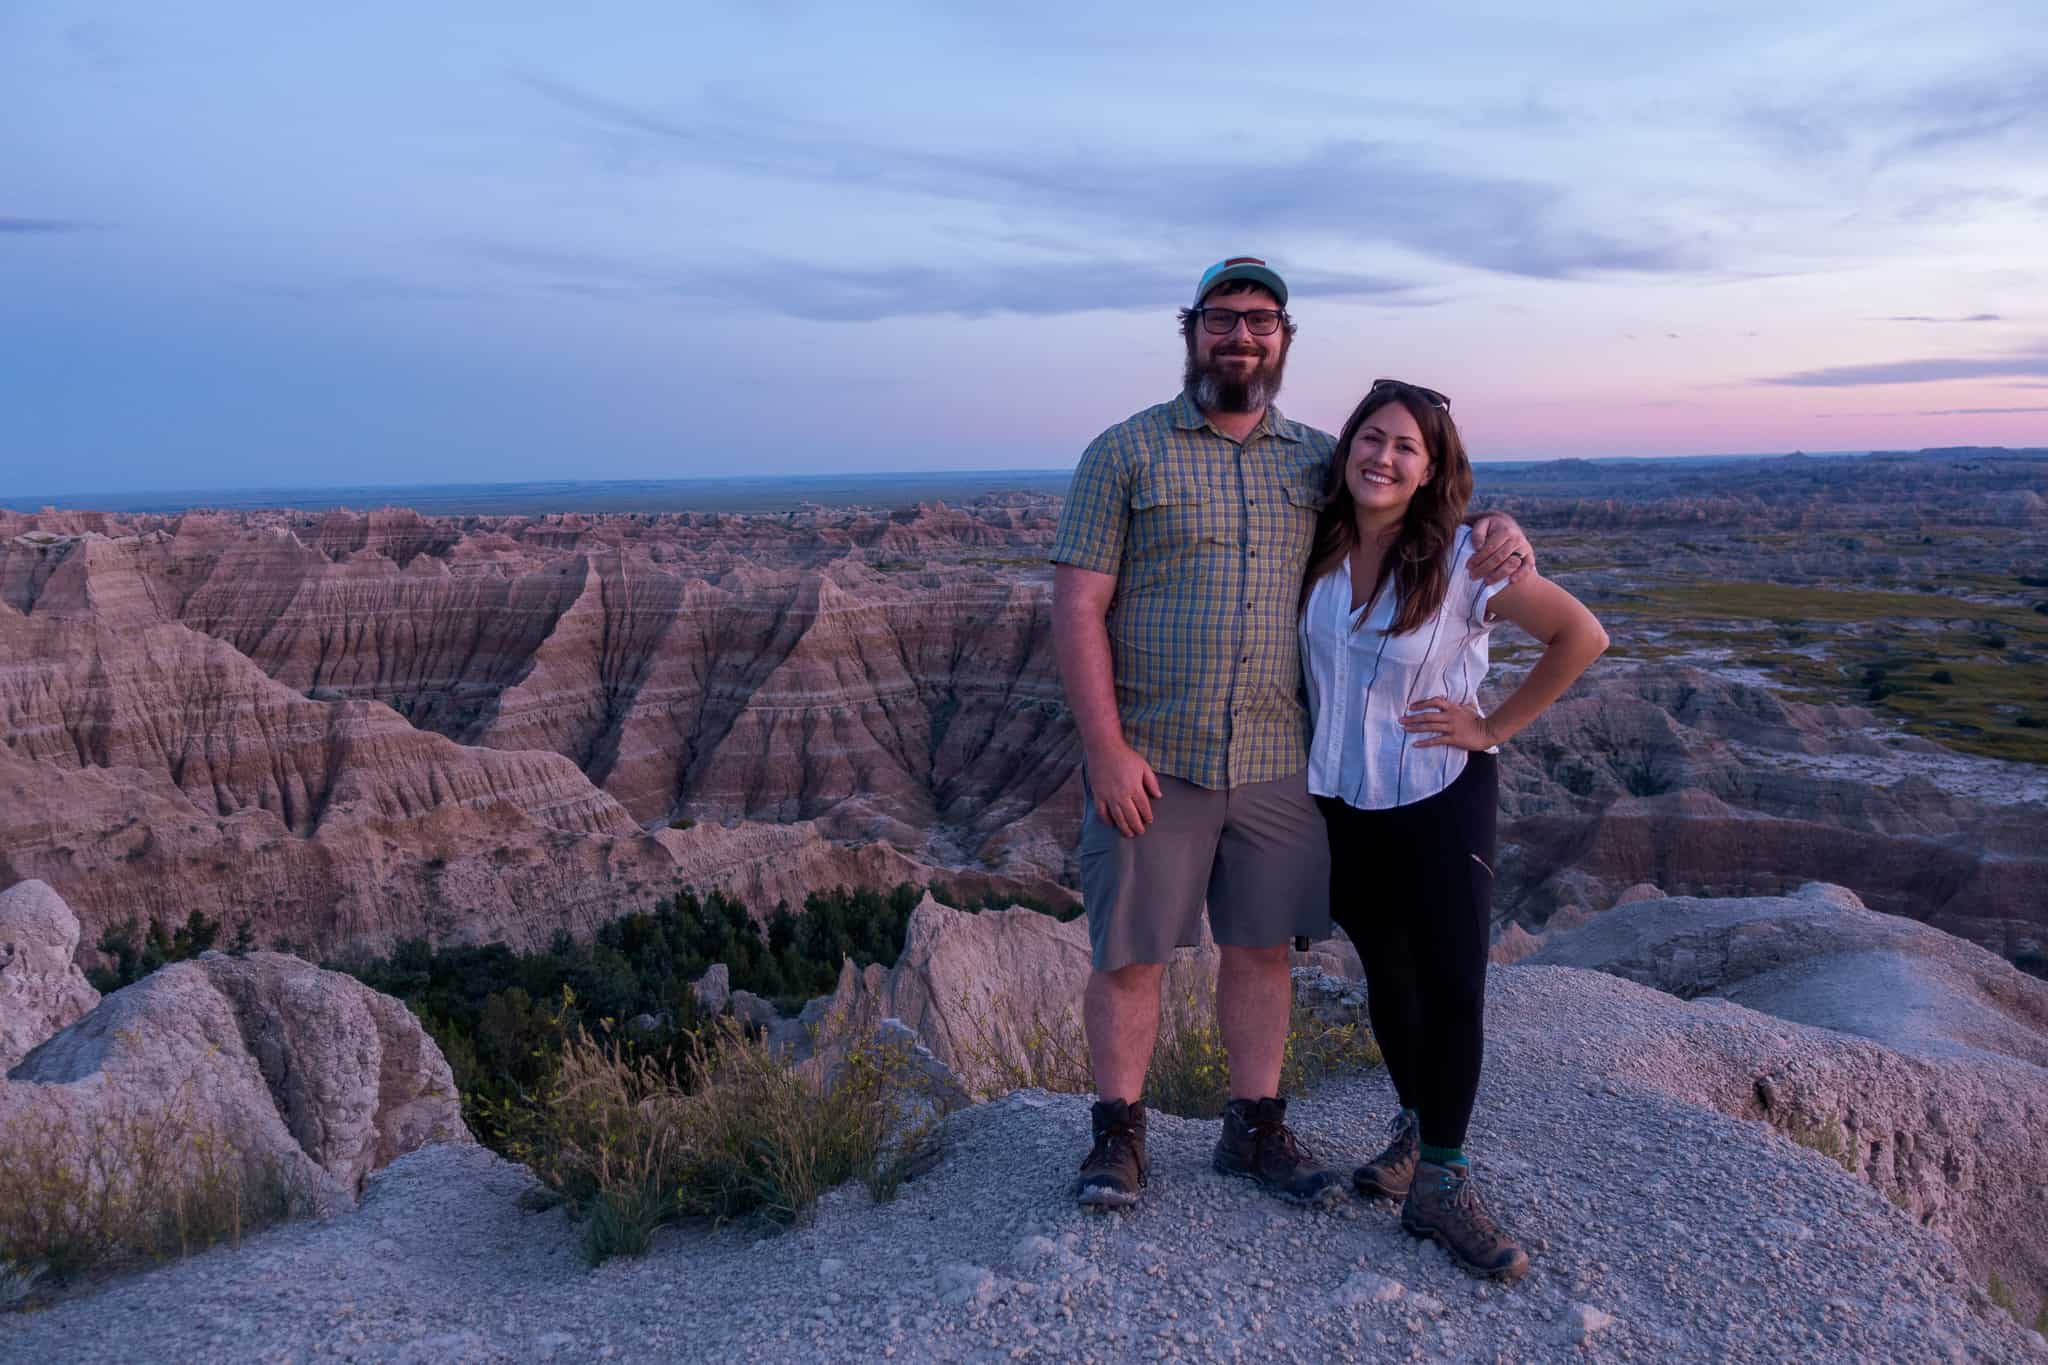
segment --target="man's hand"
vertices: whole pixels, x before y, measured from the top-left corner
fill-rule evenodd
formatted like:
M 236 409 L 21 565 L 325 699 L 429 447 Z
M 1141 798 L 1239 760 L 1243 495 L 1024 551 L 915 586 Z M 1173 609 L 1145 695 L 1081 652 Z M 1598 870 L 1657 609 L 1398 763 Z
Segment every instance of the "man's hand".
M 1472 523 L 1474 554 L 1468 567 L 1471 576 L 1491 584 L 1500 582 L 1517 583 L 1535 572 L 1533 548 L 1522 528 L 1506 513 L 1493 512 L 1482 515 Z
M 1120 742 L 1106 753 L 1088 755 L 1087 772 L 1098 814 L 1127 838 L 1142 834 L 1154 817 L 1151 802 L 1162 794 L 1157 776 L 1145 759 L 1126 743 Z

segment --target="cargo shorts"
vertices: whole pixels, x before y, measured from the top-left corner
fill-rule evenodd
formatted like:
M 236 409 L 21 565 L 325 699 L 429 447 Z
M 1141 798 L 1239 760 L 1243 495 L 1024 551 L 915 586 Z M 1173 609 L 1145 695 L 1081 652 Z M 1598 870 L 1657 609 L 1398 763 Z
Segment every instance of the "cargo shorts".
M 1161 796 L 1150 801 L 1155 818 L 1143 833 L 1128 839 L 1100 817 L 1083 767 L 1084 810 L 1077 862 L 1095 969 L 1107 971 L 1138 963 L 1166 963 L 1176 947 L 1198 945 L 1205 904 L 1213 939 L 1220 945 L 1273 948 L 1301 935 L 1318 940 L 1330 937 L 1329 856 L 1324 820 L 1307 789 L 1307 769 L 1282 779 L 1211 790 L 1161 773 Z

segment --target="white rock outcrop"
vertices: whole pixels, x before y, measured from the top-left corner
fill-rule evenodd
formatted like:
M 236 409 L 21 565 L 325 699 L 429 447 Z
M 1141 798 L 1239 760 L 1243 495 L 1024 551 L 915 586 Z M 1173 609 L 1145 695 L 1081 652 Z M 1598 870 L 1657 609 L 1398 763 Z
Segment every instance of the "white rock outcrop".
M 0 891 L 0 1075 L 20 1061 L 32 1048 L 90 1011 L 101 999 L 74 962 L 80 936 L 79 921 L 58 893 L 41 880 L 27 880 Z
M 173 964 L 102 1000 L 97 1008 L 35 1047 L 0 1083 L 0 1142 L 28 1135 L 55 1142 L 142 1117 L 171 1116 L 181 1134 L 215 1136 L 237 1154 L 323 1208 L 351 1204 L 369 1175 L 404 1153 L 432 1142 L 469 1142 L 448 1063 L 403 1004 L 347 977 L 281 954 L 257 953 L 238 958 L 211 951 L 198 959 Z
M 1968 941 L 1911 920 L 1871 911 L 1842 887 L 1812 882 L 1790 896 L 1737 899 L 1656 898 L 1621 904 L 1569 933 L 1552 934 L 1528 964 L 1597 969 L 1703 1005 L 1721 1002 L 1831 1032 L 1839 1042 L 1825 1049 L 1735 1059 L 1704 1043 L 1691 1070 L 1703 1097 L 1728 1112 L 1753 1114 L 1829 1153 L 1923 1223 L 1950 1235 L 1983 1282 L 1995 1273 L 2007 1284 L 2048 1285 L 2048 1251 L 2039 1234 L 2048 1226 L 2048 985 Z

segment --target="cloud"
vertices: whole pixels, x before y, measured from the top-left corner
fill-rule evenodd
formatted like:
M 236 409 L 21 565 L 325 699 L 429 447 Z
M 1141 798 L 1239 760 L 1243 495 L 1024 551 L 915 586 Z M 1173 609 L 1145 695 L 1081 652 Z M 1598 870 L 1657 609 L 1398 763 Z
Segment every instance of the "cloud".
M 1916 415 L 1925 416 L 1947 416 L 2048 413 L 2048 406 L 2018 406 L 2016 407 L 1988 407 L 1935 410 L 1922 410 Z
M 1625 231 L 1578 222 L 1564 189 L 1546 183 L 1455 172 L 1455 160 L 1409 146 L 1351 140 L 1325 142 L 1292 156 L 1173 155 L 1141 150 L 1092 154 L 1042 150 L 1031 140 L 979 155 L 873 142 L 759 116 L 739 125 L 659 113 L 533 75 L 520 79 L 542 98 L 617 133 L 658 141 L 676 154 L 729 169 L 796 181 L 936 197 L 1088 225 L 1156 238 L 1161 232 L 1219 240 L 1281 240 L 1332 235 L 1391 243 L 1436 259 L 1504 274 L 1553 279 L 1607 272 L 1684 273 L 1707 267 L 1700 244 L 1648 226 Z
M 22 217 L 0 215 L 0 235 L 19 235 L 64 234 L 91 231 L 94 225 L 86 222 L 74 220 Z
M 1755 380 L 1758 384 L 1801 387 L 1854 387 L 2000 377 L 2048 377 L 2048 341 L 2031 350 L 2007 356 L 1929 358 L 1821 368 Z
M 695 266 L 668 266 L 547 248 L 484 242 L 463 244 L 467 254 L 538 278 L 549 289 L 591 297 L 623 299 L 706 298 L 752 305 L 813 321 L 860 321 L 945 314 L 976 317 L 997 313 L 1050 316 L 1094 310 L 1166 309 L 1191 291 L 1193 280 L 1186 272 L 1107 258 L 1051 262 L 845 267 L 778 259 L 727 261 L 714 273 Z M 1384 277 L 1340 272 L 1289 272 L 1290 290 L 1298 298 L 1365 298 L 1420 305 L 1408 283 Z
M 1969 315 L 1953 317 L 1945 317 L 1926 315 L 1894 315 L 1884 319 L 1893 322 L 1922 323 L 1976 323 L 2002 321 L 2002 315 L 1994 313 L 1978 313 Z
M 1946 150 L 1964 144 L 1999 138 L 2016 131 L 2034 134 L 2048 133 L 2048 74 L 2033 72 L 2006 76 L 1956 80 L 1922 88 L 1903 97 L 1894 108 L 1897 119 L 1914 128 L 1887 147 L 1880 160 Z

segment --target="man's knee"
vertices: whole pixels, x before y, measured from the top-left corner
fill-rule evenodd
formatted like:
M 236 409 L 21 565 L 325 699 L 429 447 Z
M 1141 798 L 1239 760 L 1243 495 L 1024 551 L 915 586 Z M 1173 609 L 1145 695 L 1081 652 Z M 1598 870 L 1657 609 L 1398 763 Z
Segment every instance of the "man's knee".
M 1266 947 L 1253 947 L 1234 945 L 1219 945 L 1219 971 L 1253 973 L 1270 972 L 1278 968 L 1286 968 L 1289 962 L 1290 945 L 1283 943 Z
M 1090 980 L 1091 988 L 1118 997 L 1144 995 L 1148 990 L 1156 997 L 1165 969 L 1165 964 L 1147 963 L 1134 963 L 1111 969 L 1092 969 Z

